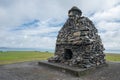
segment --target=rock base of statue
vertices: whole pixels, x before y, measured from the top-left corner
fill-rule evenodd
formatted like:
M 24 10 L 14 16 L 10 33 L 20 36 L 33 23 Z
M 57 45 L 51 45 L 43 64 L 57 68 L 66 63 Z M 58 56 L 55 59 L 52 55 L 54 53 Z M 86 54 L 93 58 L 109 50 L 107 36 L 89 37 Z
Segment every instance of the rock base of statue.
M 97 67 L 83 68 L 76 67 L 74 66 L 70 66 L 63 64 L 55 63 L 51 63 L 47 61 L 40 61 L 37 63 L 41 66 L 48 67 L 54 69 L 55 69 L 64 73 L 67 73 L 72 75 L 75 76 L 79 77 L 82 76 L 89 74 L 94 72 L 99 68 L 107 67 L 108 65 L 106 63 L 101 65 Z

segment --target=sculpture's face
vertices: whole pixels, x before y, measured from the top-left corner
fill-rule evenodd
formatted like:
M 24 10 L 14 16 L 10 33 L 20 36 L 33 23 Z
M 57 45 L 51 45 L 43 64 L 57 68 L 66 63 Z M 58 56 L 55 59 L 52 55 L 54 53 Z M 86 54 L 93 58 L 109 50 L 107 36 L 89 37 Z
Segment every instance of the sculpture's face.
M 71 11 L 68 15 L 70 19 L 75 19 L 73 18 L 77 17 L 81 16 L 79 12 L 77 11 Z

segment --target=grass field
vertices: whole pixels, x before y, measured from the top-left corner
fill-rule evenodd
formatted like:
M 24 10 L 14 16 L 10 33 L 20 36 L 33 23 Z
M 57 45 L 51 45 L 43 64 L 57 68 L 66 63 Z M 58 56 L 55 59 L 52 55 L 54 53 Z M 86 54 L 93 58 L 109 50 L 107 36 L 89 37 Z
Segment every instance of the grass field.
M 0 64 L 7 64 L 19 62 L 29 61 L 38 60 L 45 60 L 50 57 L 54 55 L 52 53 L 44 52 L 30 51 L 10 51 L 8 52 L 0 52 Z
M 50 57 L 54 55 L 52 53 L 44 52 L 30 51 L 10 51 L 8 52 L 0 52 L 0 64 L 7 64 L 19 62 L 29 61 L 38 60 L 45 60 Z M 109 61 L 120 61 L 120 54 L 106 54 L 106 60 Z
M 106 60 L 109 61 L 120 61 L 120 54 L 115 54 L 109 53 L 107 54 L 106 55 Z

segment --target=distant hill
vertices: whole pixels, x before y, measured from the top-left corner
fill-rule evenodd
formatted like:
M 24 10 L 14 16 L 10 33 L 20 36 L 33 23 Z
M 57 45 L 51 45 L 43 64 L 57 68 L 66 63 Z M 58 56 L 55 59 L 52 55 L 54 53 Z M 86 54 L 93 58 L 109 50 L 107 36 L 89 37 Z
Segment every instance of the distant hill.
M 4 47 L 0 47 L 0 51 L 37 51 L 50 52 L 54 52 L 54 49 L 47 49 L 35 48 L 14 48 Z
M 8 47 L 0 47 L 0 49 L 8 49 Z

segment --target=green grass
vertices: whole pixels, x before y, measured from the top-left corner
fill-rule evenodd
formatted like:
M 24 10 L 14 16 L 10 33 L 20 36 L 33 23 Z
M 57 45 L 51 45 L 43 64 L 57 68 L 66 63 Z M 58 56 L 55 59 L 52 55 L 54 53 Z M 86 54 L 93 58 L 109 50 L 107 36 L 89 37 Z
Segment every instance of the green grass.
M 120 54 L 114 54 L 110 53 L 112 54 L 106 54 L 106 60 L 109 61 L 120 61 Z
M 44 52 L 30 51 L 9 51 L 7 52 L 0 52 L 0 64 L 7 64 L 19 62 L 29 61 L 38 60 L 45 60 L 50 57 L 54 55 L 52 53 Z M 106 60 L 109 61 L 120 61 L 120 54 L 106 54 Z
M 50 57 L 54 55 L 52 53 L 44 52 L 30 51 L 9 51 L 7 52 L 0 52 L 0 64 L 7 64 L 19 62 L 29 61 L 38 60 L 45 60 Z

